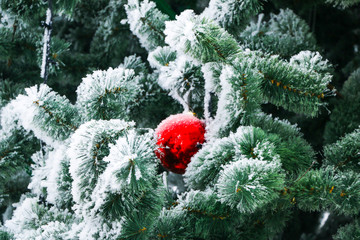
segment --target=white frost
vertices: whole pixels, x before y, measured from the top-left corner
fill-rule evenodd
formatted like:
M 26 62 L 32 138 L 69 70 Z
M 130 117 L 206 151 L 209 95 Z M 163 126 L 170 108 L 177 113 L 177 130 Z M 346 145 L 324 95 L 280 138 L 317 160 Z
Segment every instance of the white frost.
M 81 83 L 76 90 L 77 94 L 77 107 L 81 110 L 79 110 L 85 120 L 90 120 L 94 112 L 95 105 L 98 104 L 98 100 L 103 97 L 103 95 L 109 91 L 115 91 L 119 88 L 121 92 L 122 90 L 121 96 L 123 96 L 123 101 L 125 101 L 125 98 L 131 100 L 132 95 L 135 90 L 137 86 L 138 80 L 135 76 L 134 70 L 120 67 L 114 69 L 110 67 L 108 70 L 104 71 L 99 70 L 87 75 L 85 78 L 83 78 Z
M 183 53 L 188 45 L 191 49 L 193 45 L 197 44 L 196 36 L 195 32 L 200 30 L 197 27 L 200 22 L 199 17 L 195 15 L 195 13 L 191 10 L 185 10 L 178 16 L 176 16 L 176 21 L 166 21 L 166 28 L 164 32 L 166 36 L 165 38 L 165 42 L 174 49 Z
M 229 101 L 233 101 L 231 94 L 233 89 L 228 79 L 229 79 L 234 75 L 234 71 L 233 67 L 229 66 L 225 66 L 222 71 L 220 76 L 221 92 L 219 98 L 218 104 L 217 111 L 215 118 L 207 127 L 206 135 L 206 139 L 211 139 L 216 138 L 221 130 L 226 127 L 231 120 L 230 111 L 227 106 L 229 105 Z M 238 109 L 235 115 L 239 115 L 244 112 L 242 109 Z M 233 111 L 237 109 L 231 109 Z
M 139 39 L 141 46 L 148 50 L 148 51 L 153 50 L 162 43 L 157 41 L 160 41 L 153 36 L 162 34 L 157 32 L 163 29 L 154 30 L 152 29 L 158 27 L 155 21 L 164 21 L 168 19 L 166 15 L 162 14 L 156 7 L 155 3 L 151 1 L 147 0 L 142 1 L 136 0 L 128 0 L 128 2 L 125 6 L 125 10 L 127 15 L 127 21 L 133 34 L 137 36 Z
M 39 113 L 39 106 L 35 103 L 41 99 L 44 100 L 53 99 L 56 97 L 56 93 L 51 90 L 47 85 L 41 84 L 39 87 L 35 86 L 25 89 L 27 95 L 20 95 L 9 103 L 6 110 L 4 110 L 2 118 L 2 126 L 9 126 L 13 128 L 17 128 L 19 127 L 10 123 L 12 117 L 14 117 L 13 121 L 16 121 L 18 117 L 18 123 L 27 131 L 33 131 L 34 135 L 39 139 L 43 141 L 48 145 L 55 147 L 60 145 L 62 141 L 55 139 L 46 131 L 41 128 L 38 124 L 34 123 L 34 119 Z M 8 116 L 4 114 L 9 114 Z
M 306 50 L 307 51 L 302 51 L 295 55 L 290 58 L 290 64 L 304 71 L 308 71 L 311 70 L 319 72 L 320 71 L 327 71 L 332 65 L 330 64 L 328 60 L 323 60 L 323 58 L 320 54 L 319 52 L 313 52 Z
M 69 170 L 71 175 L 73 179 L 72 188 L 72 192 L 73 198 L 75 202 L 80 203 L 81 200 L 80 195 L 84 190 L 81 186 L 82 181 L 93 178 L 92 173 L 87 171 L 86 175 L 84 177 L 81 173 L 81 169 L 87 162 L 96 161 L 98 160 L 93 160 L 93 151 L 97 148 L 96 145 L 103 140 L 103 136 L 105 135 L 109 138 L 114 137 L 125 130 L 134 126 L 133 122 L 128 123 L 124 121 L 116 119 L 113 119 L 108 121 L 104 120 L 92 120 L 80 126 L 71 138 L 70 148 L 68 149 L 67 153 L 70 159 L 70 166 Z M 89 190 L 88 195 L 92 194 L 91 193 L 89 188 Z

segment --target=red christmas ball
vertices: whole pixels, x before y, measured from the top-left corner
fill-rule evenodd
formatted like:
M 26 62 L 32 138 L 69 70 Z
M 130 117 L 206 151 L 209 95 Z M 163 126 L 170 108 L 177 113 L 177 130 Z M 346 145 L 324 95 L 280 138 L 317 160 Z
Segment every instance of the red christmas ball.
M 196 153 L 204 142 L 205 126 L 204 122 L 195 117 L 190 113 L 181 114 L 173 115 L 164 120 L 160 123 L 155 131 L 158 147 L 155 151 L 156 155 L 160 159 L 163 166 L 167 169 L 175 173 L 184 174 L 186 168 L 190 161 L 192 156 Z

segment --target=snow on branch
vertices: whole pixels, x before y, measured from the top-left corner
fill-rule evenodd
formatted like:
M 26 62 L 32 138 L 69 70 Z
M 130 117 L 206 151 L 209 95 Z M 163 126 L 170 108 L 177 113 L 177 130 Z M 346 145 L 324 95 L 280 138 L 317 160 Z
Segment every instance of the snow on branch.
M 77 128 L 79 119 L 75 108 L 66 97 L 60 96 L 46 85 L 41 83 L 41 85 L 28 88 L 25 89 L 26 95 L 20 95 L 9 103 L 19 118 L 19 122 L 24 129 L 28 131 L 33 131 L 35 136 L 51 146 L 55 146 L 62 141 L 68 138 Z
M 147 0 L 142 1 L 136 0 L 129 0 L 125 7 L 127 18 L 126 22 L 130 25 L 130 30 L 138 37 L 141 44 L 146 50 L 150 51 L 154 49 L 159 46 L 164 46 L 164 40 L 165 36 L 163 32 L 165 25 L 165 21 L 169 20 L 169 17 L 158 10 L 154 2 Z
M 97 182 L 99 176 L 105 169 L 107 164 L 103 159 L 107 154 L 109 149 L 108 145 L 124 134 L 128 129 L 133 127 L 135 123 L 128 123 L 121 120 L 113 119 L 108 121 L 102 120 L 97 120 L 99 121 L 92 120 L 80 126 L 78 130 L 72 135 L 71 140 L 70 147 L 68 151 L 68 155 L 70 159 L 70 172 L 73 179 L 72 190 L 73 197 L 75 202 L 80 203 L 87 199 L 90 199 L 91 194 Z
M 110 68 L 105 71 L 96 71 L 92 74 L 87 75 L 82 81 L 82 83 L 78 86 L 77 91 L 78 96 L 76 105 L 80 110 L 81 117 L 84 121 L 88 121 L 92 119 L 103 119 L 107 120 L 111 119 L 120 118 L 125 120 L 129 120 L 129 113 L 131 106 L 137 105 L 137 95 L 141 92 L 137 77 L 133 69 L 126 69 L 119 67 L 114 69 Z

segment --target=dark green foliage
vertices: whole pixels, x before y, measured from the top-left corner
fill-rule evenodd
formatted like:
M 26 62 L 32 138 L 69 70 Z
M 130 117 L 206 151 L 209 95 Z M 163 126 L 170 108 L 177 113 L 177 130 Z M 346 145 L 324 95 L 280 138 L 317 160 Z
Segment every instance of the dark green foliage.
M 149 58 L 150 64 L 155 65 L 152 67 L 160 68 L 161 66 L 165 66 L 169 65 L 170 62 L 175 61 L 177 56 L 177 52 L 169 47 L 167 46 L 163 47 L 160 47 L 150 53 Z
M 240 35 L 240 42 L 252 50 L 261 50 L 266 53 L 279 55 L 282 57 L 287 59 L 303 50 L 316 50 L 316 43 L 314 35 L 311 33 L 310 28 L 307 23 L 296 15 L 292 10 L 288 9 L 284 10 L 280 8 L 280 13 L 276 15 L 272 13 L 268 22 L 262 22 L 263 15 L 259 17 L 258 22 L 252 22 Z
M 126 52 L 129 47 L 133 48 L 134 47 L 131 43 L 131 36 L 127 25 L 121 24 L 122 19 L 126 18 L 124 7 L 126 1 L 120 0 L 121 1 L 113 0 L 101 1 L 107 5 L 92 14 L 97 14 L 95 19 L 93 15 L 87 16 L 91 21 L 97 22 L 98 26 L 90 26 L 95 28 L 93 37 L 90 43 L 90 48 L 89 50 L 92 57 L 98 59 L 101 68 L 107 68 L 108 65 L 117 66 L 124 57 L 125 57 L 124 52 Z M 84 2 L 84 6 L 90 6 L 90 3 Z M 81 14 L 85 14 L 82 10 L 79 17 L 82 18 Z M 119 41 L 120 37 L 122 39 L 121 44 Z M 78 19 L 79 22 L 82 19 Z
M 360 179 L 358 174 L 352 171 L 341 172 L 339 171 L 334 171 L 334 167 L 327 167 L 327 168 L 316 170 L 311 170 L 307 172 L 300 178 L 295 183 L 290 189 L 291 198 L 295 198 L 292 200 L 297 203 L 297 207 L 303 210 L 310 211 L 316 211 L 328 209 L 337 213 L 348 215 L 354 215 L 358 214 L 360 207 Z
M 246 215 L 239 219 L 236 227 L 237 235 L 238 239 L 262 239 L 266 240 L 268 239 L 272 239 L 281 232 L 289 219 L 292 213 L 292 204 L 286 199 L 280 198 L 270 203 L 264 207 L 259 209 L 253 213 Z
M 34 124 L 41 129 L 46 132 L 53 136 L 58 140 L 63 140 L 69 137 L 70 134 L 74 132 L 77 128 L 79 123 L 79 117 L 76 109 L 69 101 L 66 97 L 60 96 L 45 85 L 40 85 L 36 100 L 34 99 L 33 103 L 36 107 L 37 114 L 34 117 Z M 28 101 L 31 101 L 34 96 L 30 95 Z
M 171 210 L 164 209 L 161 211 L 156 223 L 155 224 L 154 233 L 157 237 L 166 238 L 177 240 L 186 239 L 191 239 L 191 233 L 187 232 L 187 229 L 191 228 L 191 222 L 185 220 L 186 212 L 179 207 L 174 210 L 168 211 Z
M 302 138 L 302 134 L 299 130 L 296 125 L 292 125 L 288 122 L 275 119 L 270 115 L 262 114 L 252 115 L 250 119 L 249 118 L 250 125 L 254 126 L 259 127 L 270 135 L 271 137 L 270 141 L 275 143 L 275 152 L 280 155 L 283 168 L 288 171 L 293 173 L 297 173 L 309 167 L 312 161 L 314 161 L 315 153 L 310 144 Z
M 165 45 L 164 40 L 165 40 L 165 36 L 163 32 L 165 28 L 165 21 L 169 21 L 169 16 L 160 12 L 156 7 L 154 3 L 150 1 L 144 1 L 140 2 L 137 0 L 130 0 L 125 6 L 126 11 L 130 28 L 133 32 L 138 37 L 141 44 L 146 50 L 151 51 L 155 49 L 156 47 Z
M 189 106 L 191 106 L 190 110 L 196 114 L 198 118 L 203 118 L 203 110 L 204 88 L 204 82 L 203 74 L 201 70 L 201 65 L 198 65 L 190 61 L 186 61 L 183 65 L 183 69 L 178 69 L 181 71 L 182 75 L 178 80 L 174 86 L 175 89 L 179 89 L 178 94 L 183 97 L 189 92 L 190 96 L 189 97 Z M 170 69 L 170 74 L 175 72 Z
M 358 219 L 355 219 L 354 222 L 353 222 L 342 227 L 338 229 L 338 232 L 333 236 L 334 238 L 334 240 L 353 240 L 360 239 L 360 224 Z
M 351 132 L 360 126 L 360 69 L 358 69 L 352 73 L 348 79 L 344 84 L 342 89 L 340 93 L 341 97 L 334 100 L 334 108 L 330 116 L 330 121 L 326 125 L 324 137 L 326 143 L 330 143 L 334 142 L 338 139 L 346 134 Z
M 177 21 L 183 22 L 190 21 L 197 24 L 196 28 L 191 30 L 194 32 L 195 38 L 190 40 L 182 32 L 184 26 L 179 26 L 175 23 L 169 22 L 164 33 L 169 36 L 165 40 L 167 43 L 173 45 L 172 47 L 189 54 L 190 55 L 204 63 L 211 62 L 231 62 L 236 57 L 235 55 L 241 50 L 234 38 L 222 28 L 208 20 L 195 15 L 192 11 L 187 11 L 178 16 Z
M 140 240 L 144 240 L 148 239 L 149 230 L 152 224 L 152 218 L 148 217 L 145 217 L 140 213 L 136 211 L 132 211 L 134 212 L 131 212 L 124 217 L 125 221 L 122 227 L 121 239 L 129 239 Z
M 281 158 L 282 166 L 284 169 L 292 173 L 298 173 L 308 168 L 315 159 L 315 153 L 311 145 L 302 138 L 294 136 L 290 136 L 286 139 L 282 139 L 276 146 L 275 152 L 279 154 Z
M 233 161 L 233 157 L 235 156 L 235 148 L 234 143 L 231 138 L 223 138 L 220 140 L 214 141 L 213 143 L 205 144 L 201 150 L 196 154 L 187 168 L 187 170 L 185 173 L 185 181 L 190 188 L 204 190 L 209 184 L 213 185 L 216 181 L 218 177 L 219 172 L 223 165 Z
M 284 109 L 298 113 L 302 113 L 312 117 L 317 116 L 320 107 L 326 104 L 321 100 L 327 95 L 331 95 L 327 88 L 327 84 L 330 80 L 331 76 L 322 76 L 319 74 L 294 67 L 281 60 L 276 57 L 267 56 L 259 63 L 258 68 L 263 75 L 261 86 L 264 95 L 269 101 L 271 103 L 277 106 L 282 106 Z
M 113 220 L 121 217 L 125 213 L 126 209 L 126 205 L 124 205 L 124 198 L 127 197 L 127 193 L 124 193 L 120 194 L 108 194 L 108 196 L 104 199 L 104 203 L 101 208 L 102 215 L 107 218 L 111 218 Z
M 158 9 L 167 15 L 168 15 L 171 20 L 174 19 L 176 14 L 169 4 L 165 1 L 161 0 L 154 0 L 154 2 L 155 2 Z
M 119 65 L 122 67 L 126 69 L 133 69 L 136 75 L 146 75 L 148 71 L 146 65 L 141 59 L 141 58 L 136 56 L 136 54 L 131 56 L 125 57 L 123 64 Z
M 214 20 L 222 27 L 232 34 L 235 35 L 239 34 L 248 23 L 252 17 L 256 15 L 262 8 L 263 2 L 258 0 L 232 0 L 228 1 L 224 0 L 210 0 L 208 9 L 207 7 L 203 13 L 203 16 Z
M 6 178 L 6 176 L 10 176 L 14 174 L 13 170 L 17 171 L 20 169 L 25 169 L 29 172 L 29 166 L 32 162 L 30 158 L 33 150 L 39 148 L 39 142 L 35 139 L 33 135 L 24 131 L 16 131 L 13 135 L 8 138 L 3 139 L 0 143 L 0 158 L 1 172 L 6 175 L 2 178 L 3 182 Z
M 347 76 L 349 76 L 358 69 L 358 66 L 360 66 L 360 53 L 358 52 L 359 53 L 355 54 L 354 58 L 346 64 L 346 66 L 342 69 L 342 73 Z
M 197 237 L 203 239 L 218 239 L 222 238 L 226 239 L 231 233 L 231 229 L 227 227 L 232 221 L 228 211 L 230 211 L 229 207 L 221 203 L 215 193 L 208 190 L 201 192 L 202 191 L 190 191 L 187 195 L 180 199 L 178 205 L 174 207 L 175 208 L 170 210 L 176 212 L 182 211 L 184 212 L 179 214 L 187 221 L 190 228 L 191 233 L 181 233 L 184 234 L 189 234 L 189 237 L 193 239 Z
M 1 8 L 11 10 L 13 13 L 18 14 L 25 20 L 35 20 L 34 17 L 36 16 L 40 18 L 42 14 L 46 11 L 48 5 L 46 1 L 38 0 L 18 0 L 10 1 L 6 0 L 1 2 Z M 80 0 L 52 0 L 52 7 L 55 14 L 61 13 L 71 15 L 73 10 L 76 5 Z
M 70 175 L 69 168 L 70 164 L 69 161 L 65 161 L 61 163 L 61 168 L 60 177 L 58 181 L 58 189 L 60 193 L 58 194 L 62 197 L 58 200 L 57 198 L 59 206 L 57 206 L 61 209 L 67 209 L 71 212 L 71 208 L 74 204 L 74 203 L 71 191 L 71 187 L 73 180 Z
M 30 165 L 32 164 L 31 156 L 33 152 L 38 150 L 40 146 L 39 142 L 33 135 L 22 130 L 17 130 L 11 137 L 4 139 L 0 142 L 0 207 L 2 208 L 7 206 L 8 204 L 19 200 L 21 193 L 27 190 L 27 186 L 31 175 L 31 169 Z
M 346 135 L 335 143 L 325 146 L 324 151 L 324 155 L 325 157 L 324 162 L 325 164 L 333 166 L 342 170 L 350 169 L 359 173 L 360 169 L 360 128 L 351 133 Z
M 168 95 L 168 93 L 164 90 L 157 84 L 156 79 L 159 76 L 156 74 L 149 74 L 147 77 L 140 81 L 142 91 L 139 97 L 139 104 L 135 105 L 132 109 L 130 113 L 130 118 L 136 122 L 138 127 L 143 127 L 154 128 L 164 119 L 170 115 L 178 113 L 182 111 L 181 105 Z
M 265 131 L 266 132 L 277 134 L 282 138 L 284 139 L 291 138 L 295 136 L 298 137 L 302 137 L 303 135 L 300 131 L 300 129 L 295 125 L 289 124 L 291 123 L 286 120 L 281 120 L 277 118 L 272 117 L 272 115 L 267 115 L 263 113 L 257 113 L 259 114 L 254 114 L 246 121 L 246 125 L 251 125 L 255 127 L 259 127 Z
M 184 111 L 191 111 L 197 114 L 200 119 L 203 115 L 204 83 L 205 83 L 200 64 L 193 60 L 180 55 L 174 50 L 167 46 L 165 47 L 159 47 L 150 53 L 148 59 L 151 66 L 156 69 L 154 73 L 158 73 L 157 82 L 164 90 L 168 91 L 169 95 L 182 104 Z
M 10 100 L 15 98 L 18 94 L 23 93 L 23 89 L 22 84 L 12 84 L 9 80 L 5 80 L 0 82 L 0 107 L 4 107 Z
M 235 56 L 240 50 L 235 40 L 225 31 L 221 28 L 214 24 L 208 23 L 209 25 L 197 33 L 196 35 L 199 46 L 199 48 L 191 49 L 192 47 L 190 44 L 185 48 L 185 52 L 190 52 L 194 57 L 200 59 L 203 63 L 212 62 L 231 62 Z M 206 24 L 206 20 L 203 20 L 203 24 Z
M 40 18 L 45 15 L 45 13 L 47 6 L 46 2 L 41 0 L 3 0 L 5 1 L 1 1 L 1 5 L 0 5 L 2 9 L 6 9 L 10 12 L 16 15 L 17 15 L 26 21 L 39 21 L 44 20 Z
M 14 239 L 12 234 L 9 233 L 5 231 L 1 230 L 0 231 L 0 240 L 12 240 Z
M 82 121 L 88 121 L 92 119 L 99 120 L 122 119 L 129 120 L 130 109 L 135 105 L 137 105 L 137 98 L 141 91 L 139 81 L 139 76 L 136 76 L 134 70 L 130 69 L 125 69 L 121 67 L 113 69 L 111 68 L 106 71 L 96 71 L 92 74 L 87 75 L 77 89 L 77 106 L 81 115 Z
M 271 143 L 276 142 L 272 138 L 259 128 L 245 127 L 239 127 L 238 132 L 227 137 L 222 138 L 204 145 L 202 149 L 196 154 L 190 163 L 185 174 L 185 181 L 192 189 L 204 189 L 208 186 L 214 186 L 218 179 L 219 173 L 224 166 L 233 162 L 240 161 L 244 158 L 254 159 L 255 160 L 260 159 L 264 161 L 275 161 L 280 159 L 276 152 L 276 147 Z
M 239 126 L 244 125 L 244 121 L 260 108 L 260 103 L 263 99 L 263 95 L 260 88 L 260 81 L 261 75 L 254 69 L 254 65 L 241 59 L 233 62 L 233 67 L 224 67 L 220 77 L 221 84 L 223 87 L 219 97 L 219 101 L 225 101 L 228 103 L 220 108 L 226 108 L 227 113 L 226 114 L 228 119 L 227 123 L 224 118 L 225 116 L 223 109 L 218 109 L 218 115 L 215 116 L 215 124 L 223 123 L 217 134 L 220 136 L 228 136 L 230 132 L 235 132 Z
M 114 144 L 119 137 L 123 137 L 132 126 L 132 125 L 120 120 L 107 121 L 101 120 L 96 121 L 92 120 L 80 126 L 73 136 L 68 154 L 70 158 L 70 165 L 72 165 L 73 172 L 71 172 L 72 178 L 77 180 L 77 185 L 71 187 L 74 188 L 81 189 L 79 199 L 74 199 L 77 203 L 85 199 L 90 199 L 92 193 L 98 181 L 99 177 L 104 171 L 109 162 L 104 161 L 104 157 L 108 156 L 110 151 L 110 144 Z
M 253 159 L 242 159 L 235 162 L 224 166 L 224 170 L 220 173 L 220 177 L 216 185 L 219 197 L 223 203 L 227 204 L 230 207 L 239 211 L 239 213 L 253 213 L 256 209 L 264 207 L 268 203 L 272 202 L 279 197 L 279 192 L 284 186 L 284 181 L 285 175 L 281 170 L 280 164 L 277 162 L 272 162 L 268 163 L 264 161 Z
M 69 54 L 71 44 L 68 42 L 55 36 L 54 35 L 51 39 L 50 44 L 49 60 L 50 64 L 49 65 L 49 74 L 57 75 L 61 68 L 65 67 L 65 65 L 64 61 L 66 61 L 67 54 Z M 37 43 L 36 41 L 37 57 L 37 63 L 40 69 L 42 61 L 43 48 L 42 50 L 43 43 L 42 41 L 38 41 Z
M 75 98 L 75 91 L 82 77 L 94 70 L 108 68 L 109 66 L 116 67 L 122 62 L 125 56 L 135 53 L 143 53 L 138 43 L 131 34 L 127 26 L 119 23 L 125 16 L 125 11 L 123 7 L 123 1 L 98 0 L 94 1 L 79 1 L 75 0 L 57 1 L 53 0 L 53 4 L 60 3 L 59 8 L 69 10 L 76 4 L 70 20 L 69 14 L 59 16 L 57 12 L 54 12 L 52 42 L 51 57 L 49 84 L 61 94 L 66 94 L 73 102 Z M 1 72 L 0 79 L 10 79 L 14 82 L 25 83 L 24 86 L 29 86 L 41 82 L 39 63 L 41 59 L 37 52 L 42 52 L 42 41 L 44 30 L 40 25 L 41 21 L 45 21 L 45 11 L 48 3 L 41 1 L 20 1 L 10 2 L 12 1 L 3 1 L 7 8 L 15 9 L 12 16 L 17 27 L 13 28 L 11 20 L 7 28 L 1 28 L 1 32 L 6 33 L 5 37 L 0 37 L 10 48 L 6 48 L 8 55 L 0 54 L 1 63 L 0 68 Z M 27 24 L 14 17 L 22 11 L 24 8 L 24 14 L 31 17 L 24 20 Z M 120 45 L 118 38 L 123 38 Z M 26 6 L 34 4 L 31 9 Z M 36 7 L 40 3 L 40 8 Z
M 123 231 L 123 235 L 132 234 L 136 235 L 138 232 L 142 237 L 144 233 L 147 237 L 149 231 L 138 231 L 144 228 L 150 229 L 154 222 L 157 217 L 163 203 L 162 201 L 164 189 L 161 187 L 153 185 L 153 189 L 148 188 L 148 189 L 136 192 L 131 189 L 122 191 L 121 193 L 112 193 L 108 194 L 104 200 L 104 204 L 100 207 L 100 214 L 107 219 L 116 220 L 120 219 L 121 217 L 125 217 L 125 221 L 124 224 L 125 228 Z M 137 224 L 143 224 L 143 226 L 135 231 L 132 231 L 139 226 Z
M 343 8 L 350 7 L 360 3 L 360 1 L 358 0 L 326 0 L 326 2 L 327 2 L 334 5 L 335 6 L 341 6 Z
M 7 80 L 11 82 L 12 88 L 18 87 L 23 88 L 29 84 L 35 84 L 40 78 L 40 70 L 37 63 L 36 52 L 36 44 L 41 38 L 35 34 L 38 32 L 32 32 L 32 30 L 26 31 L 23 26 L 18 23 L 14 22 L 13 26 L 5 27 L 1 27 L 0 30 L 0 76 L 1 81 Z M 1 88 L 1 92 L 6 89 Z M 27 82 L 23 80 L 27 78 Z

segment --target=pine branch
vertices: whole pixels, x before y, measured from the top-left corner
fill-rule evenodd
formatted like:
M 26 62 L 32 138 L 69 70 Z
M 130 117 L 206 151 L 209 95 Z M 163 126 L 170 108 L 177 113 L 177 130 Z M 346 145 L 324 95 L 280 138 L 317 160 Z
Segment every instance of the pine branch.
M 49 108 L 49 107 L 44 104 L 39 104 L 40 100 L 35 100 L 37 101 L 33 101 L 33 103 L 43 110 L 44 110 L 45 114 L 46 112 L 50 118 L 54 119 L 56 123 L 60 124 L 61 126 L 66 127 L 70 130 L 72 131 L 76 131 L 78 127 L 79 126 L 72 125 L 71 122 L 69 123 L 63 120 L 62 119 L 62 118 L 53 113 Z

